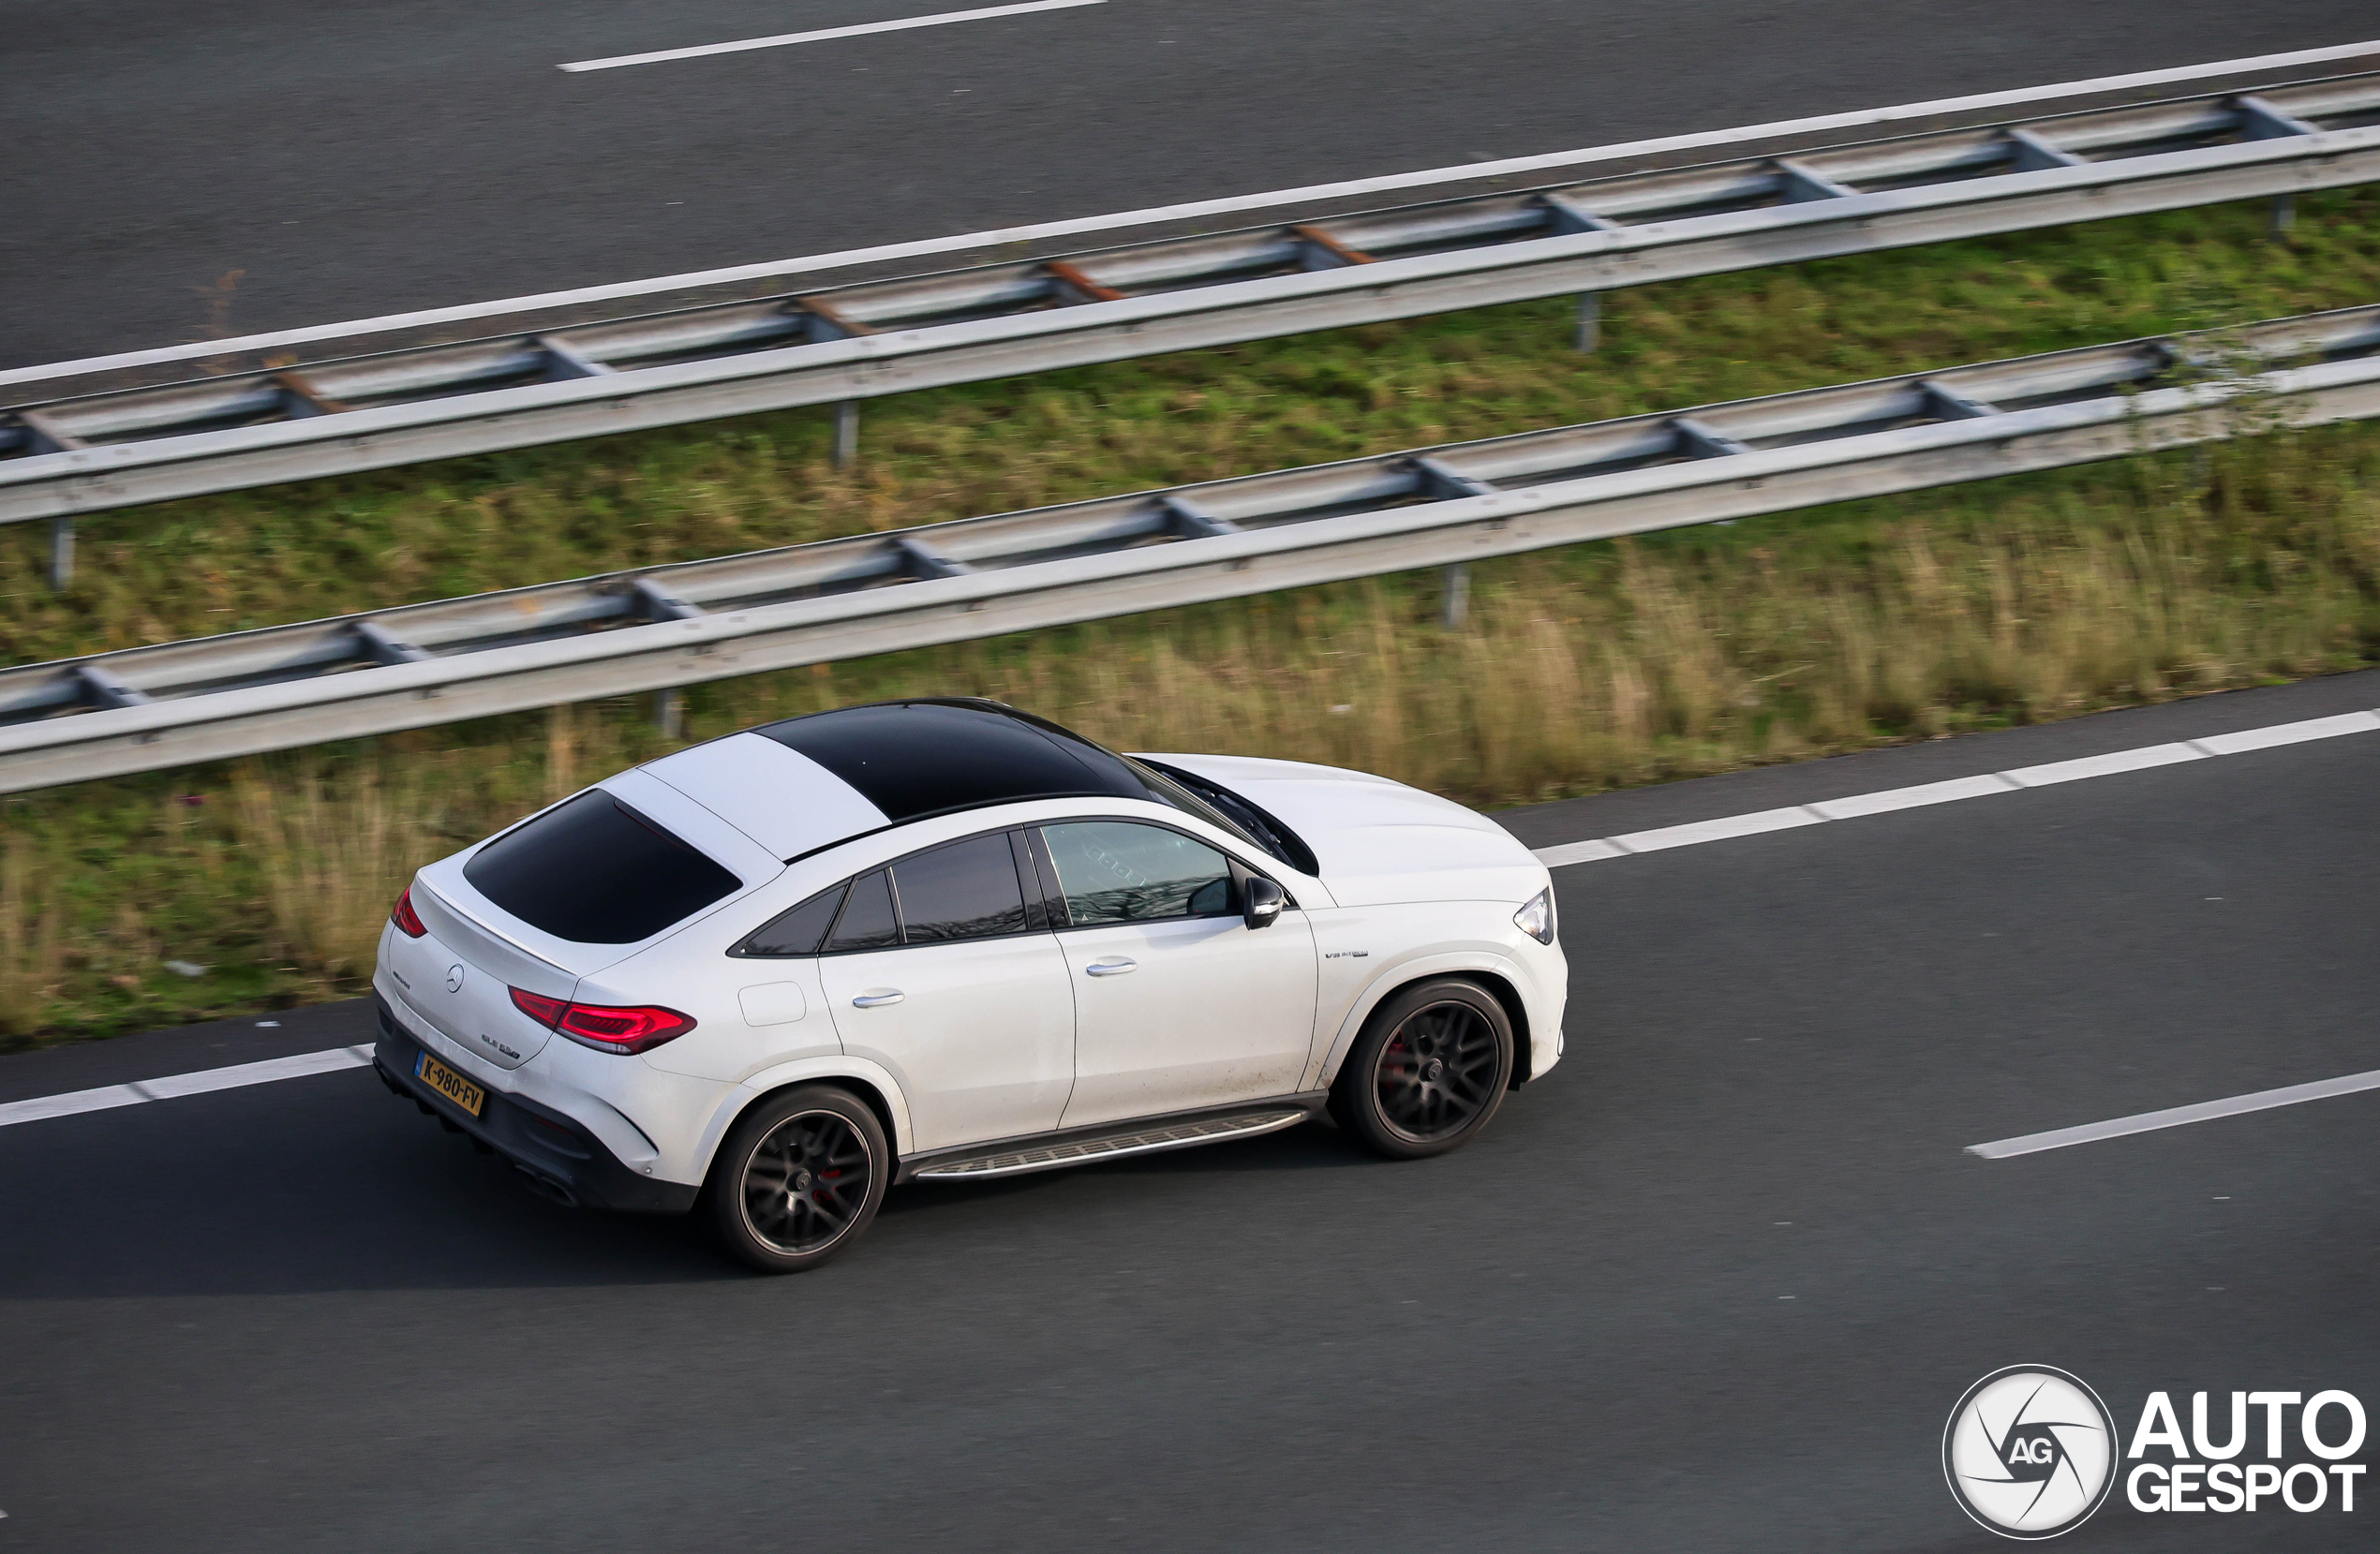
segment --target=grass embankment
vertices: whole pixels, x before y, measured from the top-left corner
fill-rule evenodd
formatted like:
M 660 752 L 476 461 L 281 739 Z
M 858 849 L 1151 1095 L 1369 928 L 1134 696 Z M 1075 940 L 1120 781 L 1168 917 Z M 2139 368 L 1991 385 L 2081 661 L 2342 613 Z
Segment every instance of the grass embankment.
M 1519 802 L 2356 666 L 2380 658 L 2380 431 L 2346 427 L 1480 565 L 1468 627 L 1439 629 L 1434 578 L 1389 578 L 732 682 L 689 694 L 689 738 L 870 697 L 925 692 L 1000 695 L 1129 747 L 1247 750 L 1364 766 L 1480 804 Z M 1584 359 L 1567 349 L 1567 303 L 1534 304 L 909 397 L 867 408 L 861 469 L 829 470 L 823 417 L 796 413 L 155 508 L 85 523 L 76 587 L 47 593 L 37 534 L 0 535 L 0 653 L 13 662 L 1428 443 L 2368 301 L 2380 295 L 2380 192 L 2306 200 L 2293 246 L 2265 243 L 2259 206 L 2195 213 L 1659 287 L 1609 298 L 1605 350 Z M 87 1034 L 358 990 L 386 904 L 410 869 L 584 782 L 662 750 L 640 701 L 626 700 L 26 796 L 0 805 L 0 1040 Z M 195 980 L 164 969 L 169 958 L 210 968 Z

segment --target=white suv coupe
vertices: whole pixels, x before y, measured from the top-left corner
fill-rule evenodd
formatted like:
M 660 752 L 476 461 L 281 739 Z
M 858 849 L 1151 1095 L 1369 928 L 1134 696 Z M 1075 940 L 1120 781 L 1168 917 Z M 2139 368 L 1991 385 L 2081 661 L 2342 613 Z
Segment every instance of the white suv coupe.
M 617 775 L 419 873 L 397 903 L 379 948 L 377 1070 L 388 1086 L 565 1202 L 639 1211 L 707 1211 L 731 1251 L 765 1272 L 809 1268 L 851 1245 L 898 1181 L 982 1179 L 1270 1132 L 1322 1113 L 1381 1154 L 1408 1159 L 1453 1149 L 1486 1125 L 1507 1090 L 1548 1071 L 1560 1056 L 1567 978 L 1547 870 L 1512 836 L 1480 815 L 1389 779 L 1316 765 L 1234 757 L 1122 756 L 1047 721 L 987 700 L 922 700 L 846 708 L 740 732 Z

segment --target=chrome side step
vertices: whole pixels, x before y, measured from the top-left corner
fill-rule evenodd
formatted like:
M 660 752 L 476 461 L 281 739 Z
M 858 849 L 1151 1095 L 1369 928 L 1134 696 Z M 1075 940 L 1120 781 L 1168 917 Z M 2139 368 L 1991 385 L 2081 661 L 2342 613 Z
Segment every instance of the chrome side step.
M 1288 1127 L 1314 1116 L 1315 1108 L 1305 1105 L 1282 1105 L 1221 1117 L 1135 1127 L 1131 1131 L 1023 1147 L 1004 1147 L 998 1152 L 937 1161 L 915 1171 L 914 1180 L 987 1179 L 1262 1134 Z

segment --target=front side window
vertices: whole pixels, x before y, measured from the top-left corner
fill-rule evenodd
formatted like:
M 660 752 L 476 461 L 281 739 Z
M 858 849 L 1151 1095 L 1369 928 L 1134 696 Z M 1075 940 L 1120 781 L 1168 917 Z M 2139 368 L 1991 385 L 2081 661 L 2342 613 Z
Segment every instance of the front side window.
M 901 861 L 892 867 L 906 943 L 945 942 L 1019 933 L 1026 927 L 1025 903 L 1007 835 L 997 833 L 941 847 Z
M 1230 866 L 1222 852 L 1168 828 L 1123 821 L 1099 821 L 1046 825 L 1041 832 L 1060 881 L 1070 925 L 1075 926 L 1225 915 L 1235 911 Z

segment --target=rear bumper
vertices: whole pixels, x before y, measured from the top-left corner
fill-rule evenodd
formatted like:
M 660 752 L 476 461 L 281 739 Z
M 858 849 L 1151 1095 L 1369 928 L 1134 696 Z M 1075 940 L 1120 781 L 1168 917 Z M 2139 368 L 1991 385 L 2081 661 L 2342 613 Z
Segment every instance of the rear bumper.
M 588 1131 L 566 1115 L 516 1095 L 488 1088 L 481 1117 L 473 1118 L 414 1075 L 422 1047 L 396 1023 L 384 999 L 375 995 L 379 1031 L 374 1065 L 383 1083 L 394 1092 L 501 1155 L 549 1194 L 572 1205 L 644 1213 L 682 1213 L 693 1207 L 699 1186 L 657 1180 L 630 1168 Z

